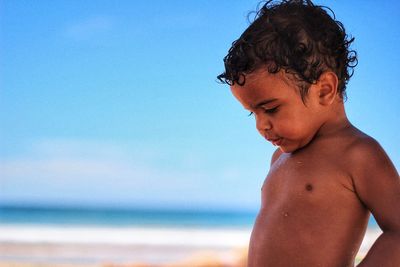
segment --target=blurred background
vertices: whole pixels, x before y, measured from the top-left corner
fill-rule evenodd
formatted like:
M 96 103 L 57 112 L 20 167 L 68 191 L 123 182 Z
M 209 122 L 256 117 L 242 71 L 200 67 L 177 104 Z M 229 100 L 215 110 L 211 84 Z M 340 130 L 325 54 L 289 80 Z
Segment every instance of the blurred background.
M 260 204 L 260 188 L 268 171 L 269 161 L 274 148 L 258 135 L 253 118 L 231 96 L 228 86 L 219 84 L 215 77 L 224 70 L 222 60 L 231 44 L 248 25 L 247 14 L 256 9 L 258 1 L 140 1 L 106 0 L 86 1 L 48 1 L 0 0 L 0 262 L 24 264 L 106 264 L 133 264 L 140 261 L 149 264 L 163 264 L 201 258 L 233 264 L 243 258 L 253 222 Z M 350 35 L 356 38 L 353 48 L 359 53 L 359 63 L 348 86 L 347 114 L 353 124 L 379 141 L 399 170 L 400 164 L 400 146 L 398 136 L 400 122 L 399 61 L 398 44 L 400 40 L 400 4 L 393 0 L 378 3 L 371 1 L 328 1 L 314 1 L 332 8 Z M 370 221 L 371 241 L 378 231 L 375 221 Z

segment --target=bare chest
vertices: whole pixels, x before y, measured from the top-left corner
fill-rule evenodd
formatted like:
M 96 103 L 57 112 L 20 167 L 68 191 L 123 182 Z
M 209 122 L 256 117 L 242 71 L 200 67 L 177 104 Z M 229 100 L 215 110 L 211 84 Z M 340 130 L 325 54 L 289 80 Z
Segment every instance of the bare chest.
M 262 187 L 262 208 L 270 209 L 293 210 L 301 210 L 302 212 L 322 206 L 329 207 L 332 201 L 345 201 L 350 198 L 354 200 L 355 196 L 353 186 L 351 180 L 338 162 L 328 159 L 315 157 L 287 156 L 283 155 L 272 165 Z

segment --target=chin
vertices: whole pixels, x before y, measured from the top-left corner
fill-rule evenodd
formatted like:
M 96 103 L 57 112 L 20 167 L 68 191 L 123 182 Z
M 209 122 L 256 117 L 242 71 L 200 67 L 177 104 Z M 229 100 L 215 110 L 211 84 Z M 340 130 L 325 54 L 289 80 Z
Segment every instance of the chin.
M 297 151 L 302 149 L 307 146 L 310 142 L 309 140 L 301 139 L 295 139 L 297 140 L 291 139 L 293 140 L 284 140 L 284 141 L 279 147 L 280 150 L 285 153 L 293 153 Z
M 301 149 L 301 147 L 293 146 L 279 146 L 279 149 L 284 153 L 292 153 L 300 149 Z
M 289 148 L 279 147 L 280 150 L 284 153 L 291 153 L 295 151 L 296 150 L 287 149 Z

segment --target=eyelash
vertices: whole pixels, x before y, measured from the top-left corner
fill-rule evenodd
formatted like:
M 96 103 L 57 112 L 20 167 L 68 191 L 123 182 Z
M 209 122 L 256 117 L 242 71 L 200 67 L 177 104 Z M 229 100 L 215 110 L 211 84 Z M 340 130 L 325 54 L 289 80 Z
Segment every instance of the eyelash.
M 264 109 L 264 112 L 270 114 L 276 113 L 278 109 L 278 107 L 274 107 L 276 108 L 268 109 Z M 251 112 L 247 115 L 250 116 L 251 116 L 255 113 Z
M 279 107 L 274 107 L 276 108 L 266 109 L 265 108 L 264 112 L 267 113 L 271 114 L 277 112 L 278 108 Z

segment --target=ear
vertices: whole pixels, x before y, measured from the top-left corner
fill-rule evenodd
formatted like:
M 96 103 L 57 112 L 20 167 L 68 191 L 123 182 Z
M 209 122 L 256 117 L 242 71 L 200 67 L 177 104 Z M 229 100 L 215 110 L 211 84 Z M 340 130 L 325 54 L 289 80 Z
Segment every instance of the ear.
M 316 84 L 320 104 L 325 106 L 330 105 L 333 103 L 337 96 L 338 86 L 338 78 L 336 74 L 334 72 L 330 71 L 326 71 L 320 75 L 320 77 Z

